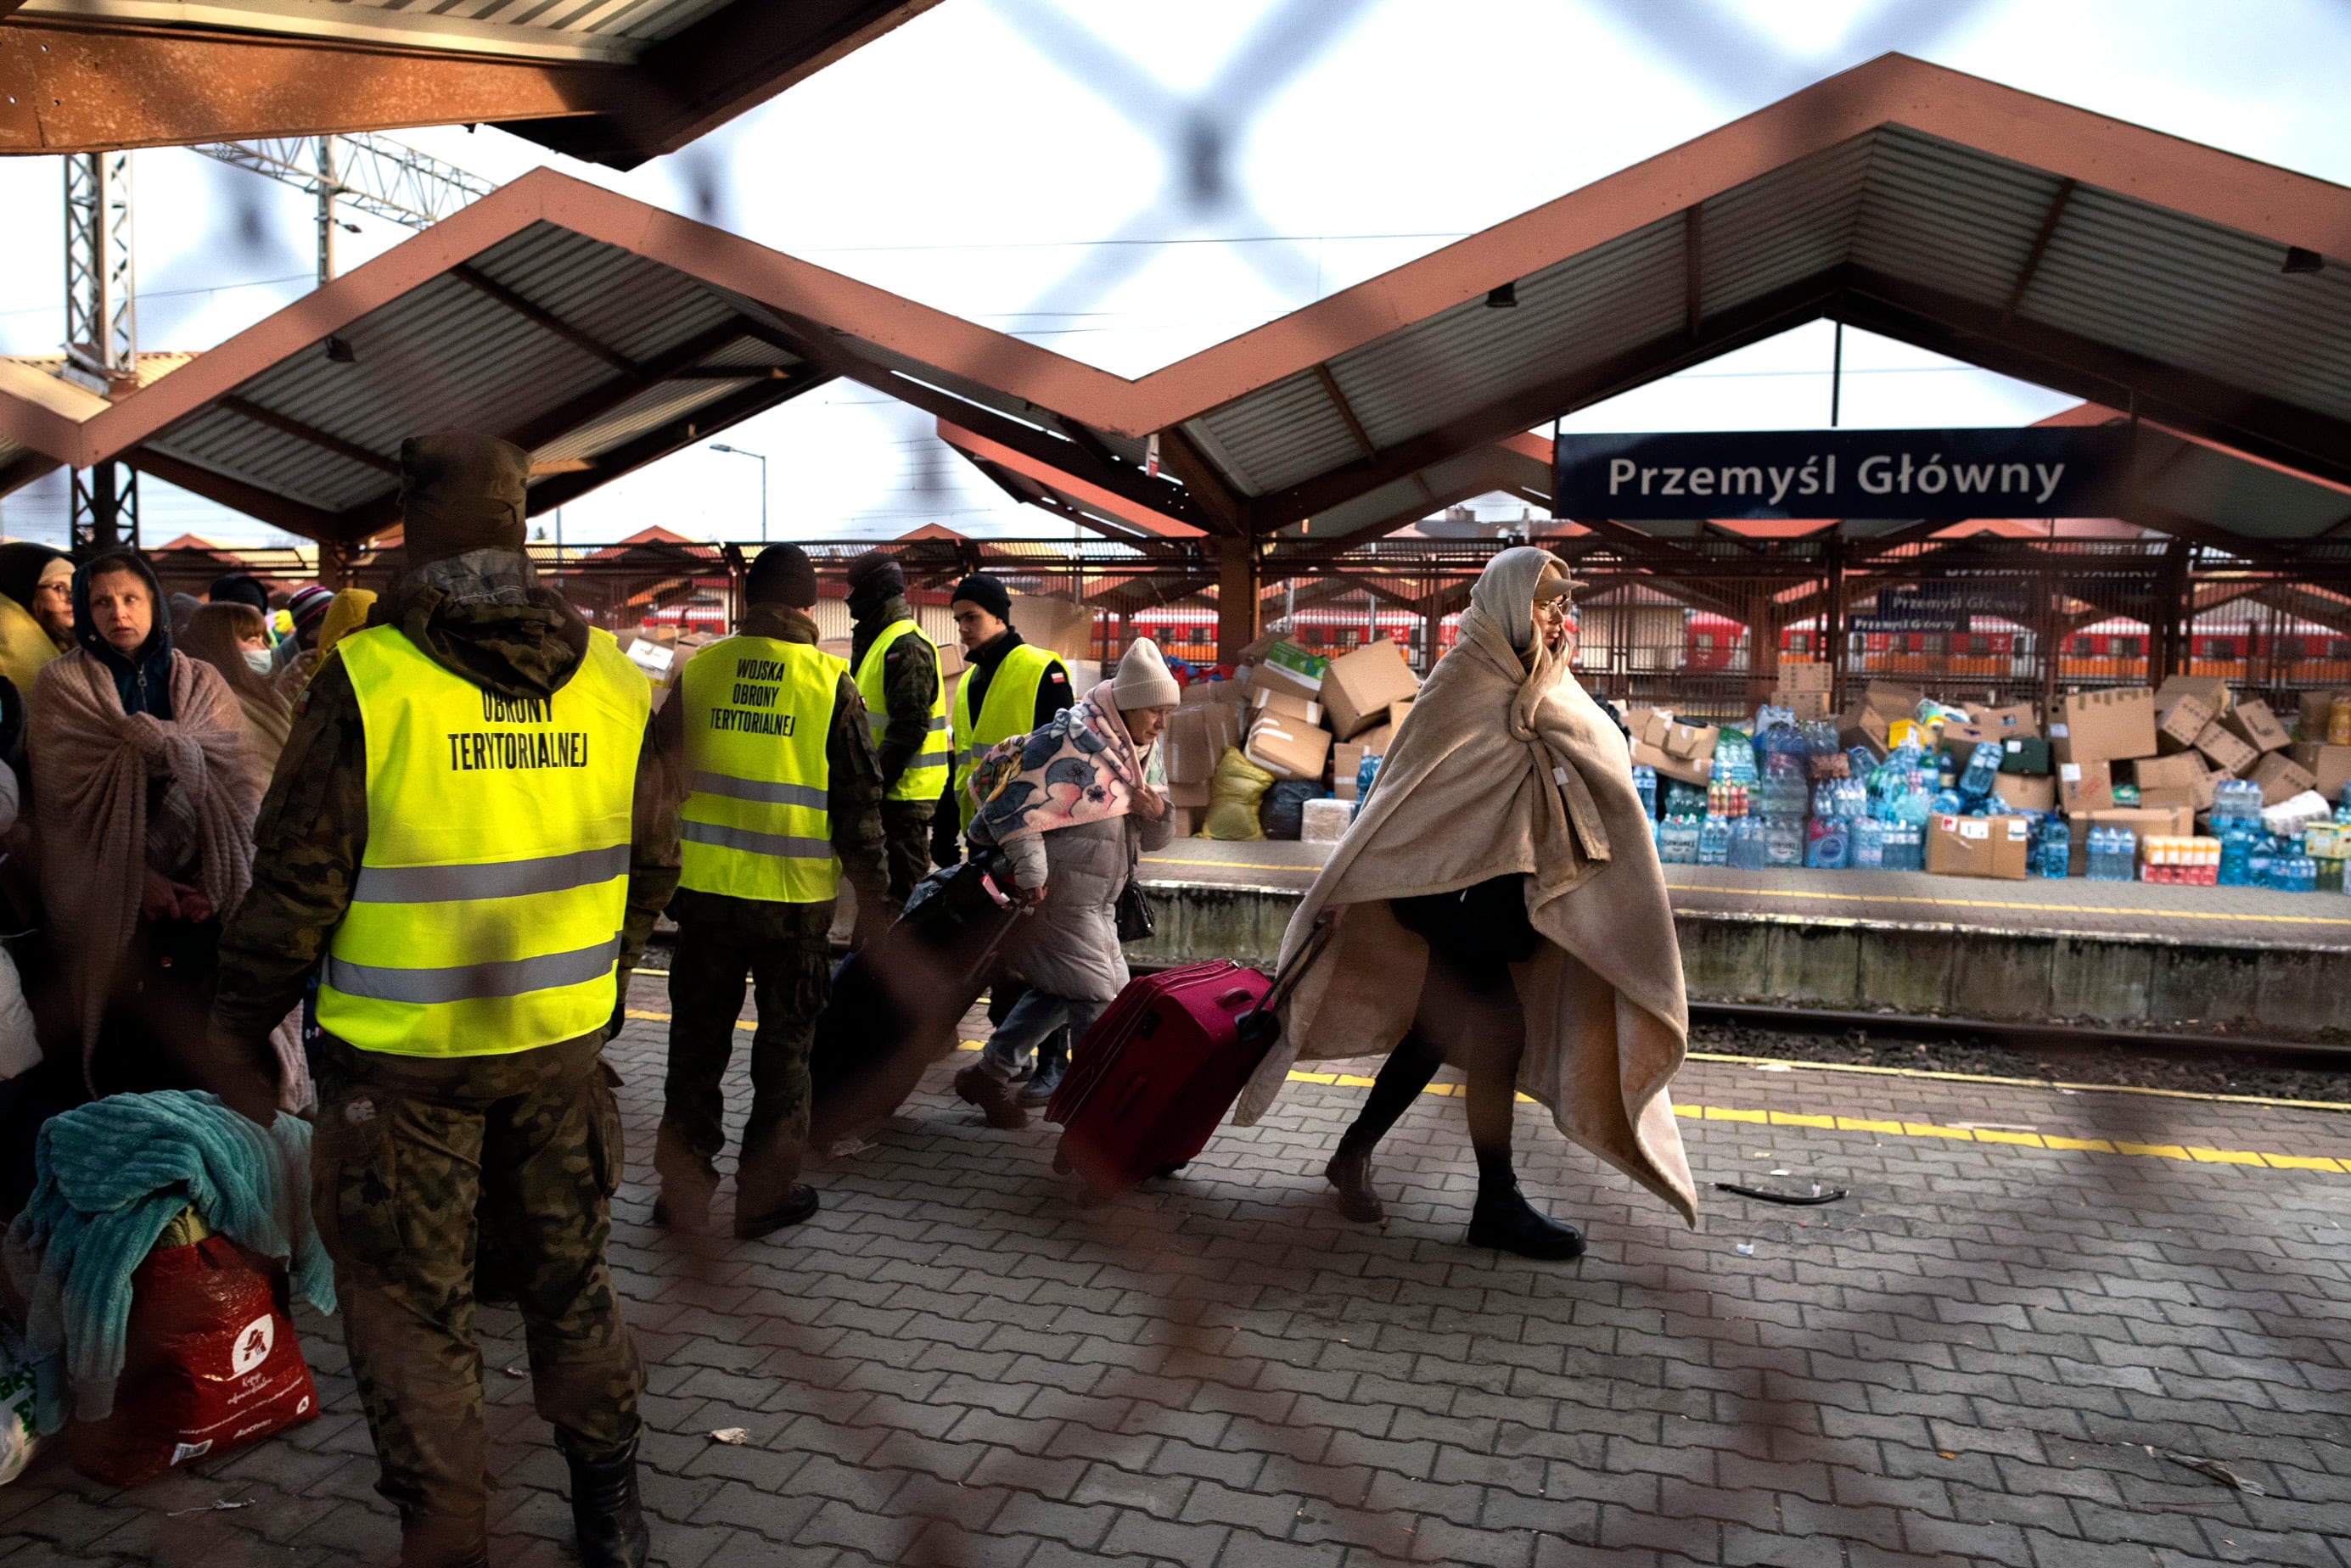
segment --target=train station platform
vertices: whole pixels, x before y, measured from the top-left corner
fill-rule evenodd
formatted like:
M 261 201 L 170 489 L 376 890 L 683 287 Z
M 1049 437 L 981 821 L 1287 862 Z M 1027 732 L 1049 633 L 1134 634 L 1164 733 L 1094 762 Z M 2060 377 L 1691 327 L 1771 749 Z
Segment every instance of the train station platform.
M 613 1204 L 612 1274 L 649 1371 L 643 1456 L 656 1561 L 678 1568 L 743 1564 L 1348 1568 L 1422 1562 L 1559 1568 L 1829 1563 L 1859 1568 L 2026 1568 L 2351 1563 L 2351 1374 L 2346 1363 L 2351 1108 L 1693 1061 L 1673 1088 L 1705 1218 L 1697 1231 L 1519 1106 L 1519 1173 L 1534 1202 L 1586 1228 L 1592 1249 L 1574 1264 L 1537 1265 L 1460 1244 L 1477 1177 L 1455 1098 L 1427 1094 L 1382 1145 L 1383 1225 L 1342 1220 L 1320 1169 L 1365 1092 L 1346 1079 L 1293 1081 L 1259 1127 L 1223 1129 L 1183 1172 L 1096 1208 L 1050 1169 L 1055 1127 L 993 1132 L 947 1086 L 965 1054 L 941 1063 L 862 1150 L 813 1172 L 824 1206 L 807 1225 L 758 1242 L 668 1235 L 650 1220 L 667 1019 L 664 976 L 642 974 L 610 1047 L 632 1161 Z M 297 1324 L 319 1384 L 321 1417 L 248 1449 L 195 1460 L 127 1495 L 75 1474 L 60 1444 L 0 1494 L 0 1553 L 12 1567 L 140 1568 L 192 1563 L 343 1568 L 384 1562 L 397 1539 L 336 1324 L 302 1307 Z M 517 1316 L 483 1306 L 496 1563 L 551 1568 L 571 1562 L 563 1469 L 539 1418 Z M 1714 1189 L 1712 1183 L 1850 1194 L 1820 1208 L 1784 1209 Z M 737 1137 L 748 1089 L 742 1051 L 725 1086 Z
M 1754 871 L 1670 865 L 1667 870 L 1692 1001 L 1921 1014 L 1999 1023 L 2058 1023 L 2304 1041 L 2351 1039 L 2351 897 L 2070 880 L 1991 881 L 1902 872 Z M 1144 859 L 1144 877 L 1161 920 L 1155 939 L 1130 950 L 1139 961 L 1172 963 L 1224 956 L 1270 963 L 1290 912 L 1327 857 L 1330 846 L 1292 842 L 1229 843 L 1186 838 Z

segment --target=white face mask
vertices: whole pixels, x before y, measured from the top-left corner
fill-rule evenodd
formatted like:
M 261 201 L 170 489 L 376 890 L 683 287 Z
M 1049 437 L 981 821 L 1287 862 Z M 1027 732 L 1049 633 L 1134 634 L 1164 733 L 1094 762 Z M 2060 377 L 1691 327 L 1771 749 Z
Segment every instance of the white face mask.
M 266 675 L 272 671 L 274 660 L 270 649 L 244 649 L 245 659 L 256 672 Z

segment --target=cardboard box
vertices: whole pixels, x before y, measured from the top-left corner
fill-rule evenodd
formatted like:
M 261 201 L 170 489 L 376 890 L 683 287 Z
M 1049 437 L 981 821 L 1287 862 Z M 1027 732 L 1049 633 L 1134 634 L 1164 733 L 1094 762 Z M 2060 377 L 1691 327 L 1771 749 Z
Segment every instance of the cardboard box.
M 2144 807 L 2188 809 L 2191 812 L 2197 810 L 2196 791 L 2193 787 L 2140 786 L 2140 805 Z
M 1708 725 L 1693 725 L 1676 722 L 1670 727 L 1663 748 L 1668 754 L 1684 761 L 1702 763 L 1710 762 L 1719 733 L 1719 727 Z
M 2196 742 L 2196 748 L 2223 773 L 2242 776 L 2260 760 L 2262 753 L 2216 720 L 2200 732 Z
M 2193 750 L 2172 755 L 2135 760 L 2130 765 L 2131 779 L 2144 791 L 2148 788 L 2172 788 L 2191 790 L 2210 771 L 2202 755 Z
M 1917 688 L 1873 680 L 1865 689 L 1862 704 L 1889 719 L 1915 719 L 1918 705 L 1924 699 L 1924 692 Z
M 1390 702 L 1387 714 L 1387 724 L 1391 729 L 1400 728 L 1413 710 L 1416 700 L 1403 700 Z
M 1311 843 L 1336 843 L 1343 836 L 1353 819 L 1353 805 L 1329 796 L 1302 802 L 1301 841 Z
M 1360 774 L 1363 760 L 1369 754 L 1360 742 L 1339 742 L 1332 747 L 1332 777 L 1334 787 L 1343 781 L 1351 789 Z
M 1671 724 L 1670 711 L 1654 708 L 1635 708 L 1628 711 L 1627 721 L 1634 740 L 1662 748 Z
M 2058 786 L 2055 777 L 2044 774 L 2003 774 L 1996 784 L 1996 794 L 2016 811 L 2053 813 L 2058 809 Z
M 2097 762 L 2057 763 L 2056 780 L 2062 808 L 2067 815 L 2074 816 L 2114 806 L 2111 763 Z
M 1926 869 L 1932 874 L 2022 881 L 2028 876 L 2029 826 L 2024 816 L 1963 816 L 1943 815 L 1930 817 L 1926 826 Z
M 1971 708 L 1970 717 L 1977 727 L 2002 740 L 2020 738 L 2038 738 L 2041 734 L 2034 707 L 2029 703 L 1998 707 L 1985 706 Z
M 1840 746 L 1848 749 L 1856 746 L 1865 746 L 1881 759 L 1889 752 L 1888 720 L 1865 701 L 1852 705 L 1838 720 Z
M 1823 692 L 1774 693 L 1773 704 L 1788 709 L 1798 722 L 1825 721 L 1831 716 L 1830 693 Z
M 2210 709 L 2216 718 L 2228 712 L 2231 705 L 2231 694 L 2225 680 L 2216 677 L 2200 677 L 2182 674 L 2168 677 L 2157 691 L 2158 701 L 2176 694 L 2183 693 L 2196 697 Z
M 2046 776 L 2054 774 L 2054 764 L 2051 742 L 2036 737 L 2013 737 L 2002 742 L 2003 752 L 2001 771 L 2004 774 Z
M 1166 721 L 1163 751 L 1165 772 L 1171 784 L 1204 785 L 1211 778 L 1221 753 L 1207 705 L 1178 706 Z
M 1171 783 L 1165 787 L 1172 805 L 1204 810 L 1210 803 L 1212 786 L 1208 782 L 1188 783 Z
M 2333 703 L 2338 697 L 2351 696 L 2351 692 L 2323 691 L 2302 692 L 2299 697 L 2298 712 L 2298 740 L 2309 743 L 2324 743 L 2326 740 Z
M 1008 623 L 1020 633 L 1022 640 L 1061 656 L 1064 659 L 1087 658 L 1093 643 L 1096 611 L 1065 597 L 1017 594 L 1010 595 Z
M 2209 811 L 2215 805 L 2218 784 L 2224 775 L 2215 772 L 2208 772 L 2195 784 L 2192 791 L 2195 810 L 2199 813 Z
M 2238 701 L 2221 721 L 2226 727 L 2258 750 L 2264 753 L 2284 751 L 2293 742 L 2283 724 L 2278 721 L 2266 702 L 2256 699 Z
M 2315 775 L 2287 754 L 2273 752 L 2262 754 L 2248 776 L 2262 788 L 2263 806 L 2272 806 L 2315 787 Z
M 2051 735 L 2057 761 L 2082 763 L 2134 759 L 2157 754 L 2154 692 L 2143 688 L 2128 688 L 2074 694 L 2060 700 L 2058 721 L 2051 725 Z
M 1662 778 L 1670 778 L 1702 786 L 1709 781 L 1711 758 L 1696 762 L 1673 756 L 1660 748 L 1637 741 L 1634 743 L 1632 758 L 1635 764 L 1650 766 Z
M 1250 693 L 1250 707 L 1257 711 L 1274 711 L 1297 720 L 1305 725 L 1319 725 L 1323 722 L 1324 710 L 1320 703 L 1278 687 L 1259 686 Z
M 1826 695 L 1833 690 L 1834 668 L 1826 662 L 1784 662 L 1779 665 L 1775 680 L 1775 694 L 1782 697 L 1806 694 Z
M 2209 704 L 2192 693 L 2174 691 L 2168 698 L 2158 698 L 2157 718 L 2158 751 L 2165 753 L 2190 751 L 2203 729 L 2219 718 Z
M 1382 638 L 1332 660 L 1322 680 L 1322 700 L 1334 734 L 1343 740 L 1386 721 L 1386 711 L 1391 702 L 1412 701 L 1420 686 L 1401 649 L 1391 639 Z
M 1245 753 L 1249 760 L 1282 779 L 1310 781 L 1321 780 L 1332 742 L 1329 732 L 1276 712 L 1261 713 L 1251 729 Z
M 2117 807 L 2092 812 L 2073 819 L 2068 874 L 2077 876 L 2086 875 L 2088 828 L 2095 826 L 2121 826 L 2130 828 L 2142 846 L 2149 835 L 2185 836 L 2193 831 L 2193 813 L 2185 806 L 2151 806 L 2143 805 L 2137 807 Z
M 2304 742 L 2290 746 L 2288 755 L 2314 776 L 2313 788 L 2331 801 L 2339 801 L 2345 789 L 2351 786 L 2351 746 Z
M 1251 665 L 1251 689 L 1281 691 L 1311 701 L 1321 701 L 1321 687 L 1330 661 L 1285 641 L 1276 641 L 1267 650 L 1263 658 Z
M 1384 756 L 1393 745 L 1395 734 L 1395 726 L 1392 723 L 1380 725 L 1357 736 L 1354 742 L 1362 747 L 1367 754 Z

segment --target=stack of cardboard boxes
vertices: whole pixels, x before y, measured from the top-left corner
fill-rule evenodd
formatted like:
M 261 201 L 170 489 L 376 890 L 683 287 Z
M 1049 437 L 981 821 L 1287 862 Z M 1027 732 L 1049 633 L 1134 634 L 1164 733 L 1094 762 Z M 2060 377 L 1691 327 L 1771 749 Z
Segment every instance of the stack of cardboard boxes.
M 1709 780 L 1714 752 L 1719 737 L 1719 727 L 1679 722 L 1669 709 L 1635 708 L 1626 711 L 1625 721 L 1633 741 L 1633 763 L 1653 768 L 1659 776 L 1703 786 Z
M 1266 638 L 1244 650 L 1233 680 L 1189 686 L 1168 727 L 1165 763 L 1181 835 L 1196 834 L 1216 767 L 1228 747 L 1239 747 L 1249 761 L 1282 780 L 1328 783 L 1338 800 L 1353 801 L 1364 758 L 1384 753 L 1416 696 L 1420 685 L 1399 647 L 1384 638 L 1335 659 L 1320 658 L 1284 641 Z

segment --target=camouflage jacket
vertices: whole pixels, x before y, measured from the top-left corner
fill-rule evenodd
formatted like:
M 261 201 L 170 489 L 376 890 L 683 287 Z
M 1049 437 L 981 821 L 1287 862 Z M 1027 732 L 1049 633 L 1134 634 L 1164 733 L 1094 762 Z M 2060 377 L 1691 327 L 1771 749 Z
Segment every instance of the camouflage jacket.
M 864 907 L 879 907 L 887 898 L 888 875 L 880 808 L 883 788 L 865 708 L 852 673 L 843 673 L 837 691 L 831 727 L 827 738 L 828 809 L 831 843 L 845 877 Z M 806 613 L 778 605 L 754 604 L 746 610 L 738 628 L 741 634 L 814 646 L 819 639 L 817 623 Z M 683 779 L 684 742 L 684 705 L 674 693 L 652 725 L 656 748 L 669 771 Z
M 359 702 L 340 657 L 325 659 L 297 707 L 292 731 L 256 822 L 252 887 L 223 934 L 209 1041 L 223 1071 L 277 1074 L 267 1034 L 298 1002 L 347 910 L 368 837 L 366 743 Z M 482 551 L 410 572 L 374 607 L 371 625 L 393 624 L 440 666 L 502 696 L 545 697 L 567 681 L 585 652 L 589 628 L 567 602 L 539 587 L 509 552 Z M 622 963 L 631 969 L 677 882 L 679 860 L 675 810 L 684 792 L 677 770 L 656 752 L 650 723 L 635 774 L 632 841 Z
M 883 656 L 883 675 L 887 720 L 876 751 L 884 789 L 894 784 L 919 753 L 929 732 L 933 701 L 938 690 L 937 654 L 926 637 L 901 636 Z M 854 624 L 852 649 L 852 674 L 862 668 L 865 655 L 879 634 L 896 622 L 916 618 L 904 596 L 888 598 L 874 617 Z

